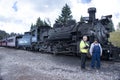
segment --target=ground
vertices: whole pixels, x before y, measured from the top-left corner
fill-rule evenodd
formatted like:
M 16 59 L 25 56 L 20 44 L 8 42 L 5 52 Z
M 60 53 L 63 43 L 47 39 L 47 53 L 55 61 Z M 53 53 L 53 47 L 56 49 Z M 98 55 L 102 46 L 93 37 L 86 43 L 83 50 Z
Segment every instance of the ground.
M 100 66 L 102 66 L 100 70 L 94 70 L 90 69 L 90 60 L 87 60 L 87 65 L 86 63 L 87 69 L 88 70 L 81 70 L 80 67 L 80 59 L 79 57 L 71 56 L 67 56 L 61 55 L 55 56 L 51 54 L 45 54 L 38 52 L 33 52 L 21 50 L 0 47 L 0 68 L 1 76 L 2 80 L 120 80 L 120 62 L 101 61 L 102 65 Z

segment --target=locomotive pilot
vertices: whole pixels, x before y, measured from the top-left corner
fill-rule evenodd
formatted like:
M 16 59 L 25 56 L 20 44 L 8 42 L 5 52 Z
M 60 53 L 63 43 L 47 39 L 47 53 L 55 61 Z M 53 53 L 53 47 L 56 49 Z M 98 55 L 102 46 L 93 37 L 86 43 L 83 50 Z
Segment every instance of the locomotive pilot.
M 87 55 L 89 48 L 89 44 L 87 42 L 88 39 L 87 36 L 83 36 L 83 38 L 80 42 L 79 48 L 80 46 L 81 59 L 81 69 L 85 69 L 85 66 Z

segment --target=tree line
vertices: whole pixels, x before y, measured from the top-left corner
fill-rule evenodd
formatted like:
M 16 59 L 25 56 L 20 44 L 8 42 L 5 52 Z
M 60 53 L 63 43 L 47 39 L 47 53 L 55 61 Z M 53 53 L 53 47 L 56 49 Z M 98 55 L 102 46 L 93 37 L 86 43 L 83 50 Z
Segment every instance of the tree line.
M 64 26 L 66 26 L 66 25 L 69 20 L 73 20 L 75 23 L 75 20 L 74 20 L 72 15 L 70 14 L 72 13 L 70 8 L 66 3 L 64 7 L 63 5 L 63 9 L 62 7 L 61 13 L 55 21 L 54 25 L 55 24 L 60 24 Z M 51 23 L 49 19 L 45 20 L 42 20 L 39 16 L 39 19 L 38 17 L 35 24 L 32 23 L 31 25 L 31 29 L 34 27 L 47 26 L 51 26 Z
M 21 35 L 22 34 L 11 32 L 13 33 L 7 33 L 6 31 L 2 30 L 0 30 L 0 40 L 8 37 L 17 35 Z
M 37 27 L 46 26 L 51 26 L 51 23 L 49 19 L 45 20 L 43 20 L 39 17 L 38 17 L 35 24 L 32 23 L 31 26 L 31 30 L 33 27 Z

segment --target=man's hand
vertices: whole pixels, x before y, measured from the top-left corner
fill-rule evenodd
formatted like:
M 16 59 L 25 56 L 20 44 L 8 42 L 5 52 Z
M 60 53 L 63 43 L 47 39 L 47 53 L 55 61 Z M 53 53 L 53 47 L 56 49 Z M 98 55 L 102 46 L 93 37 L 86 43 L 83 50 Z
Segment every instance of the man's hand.
M 84 49 L 88 49 L 90 47 L 86 46 L 85 45 Z

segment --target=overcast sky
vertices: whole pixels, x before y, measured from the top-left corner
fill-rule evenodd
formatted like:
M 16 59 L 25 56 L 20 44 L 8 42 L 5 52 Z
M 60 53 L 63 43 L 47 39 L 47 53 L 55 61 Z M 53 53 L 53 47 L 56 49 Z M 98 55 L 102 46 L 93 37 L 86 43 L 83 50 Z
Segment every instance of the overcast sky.
M 67 3 L 70 7 L 72 12 L 73 18 L 77 20 L 78 21 L 80 20 L 80 16 L 88 16 L 87 9 L 90 7 L 96 7 L 97 9 L 96 17 L 99 18 L 101 18 L 101 16 L 112 14 L 113 16 L 112 20 L 113 20 L 115 27 L 119 21 L 120 23 L 120 0 L 0 0 L 0 30 L 4 30 L 9 33 L 13 32 L 18 33 L 24 33 L 25 31 L 29 31 L 31 23 L 35 23 L 37 18 L 40 17 L 44 20 L 45 18 L 46 20 L 48 17 L 53 25 L 54 21 L 58 16 L 61 12 L 62 7 Z

